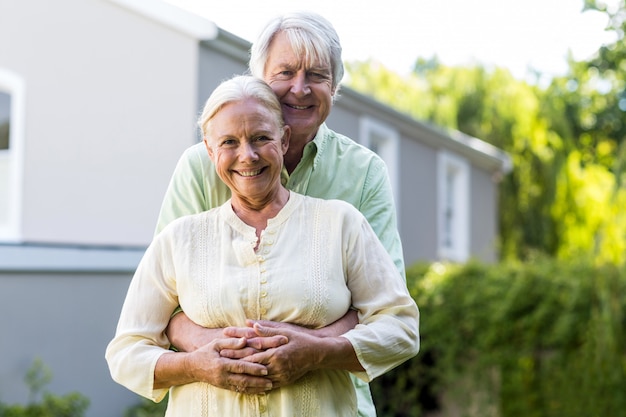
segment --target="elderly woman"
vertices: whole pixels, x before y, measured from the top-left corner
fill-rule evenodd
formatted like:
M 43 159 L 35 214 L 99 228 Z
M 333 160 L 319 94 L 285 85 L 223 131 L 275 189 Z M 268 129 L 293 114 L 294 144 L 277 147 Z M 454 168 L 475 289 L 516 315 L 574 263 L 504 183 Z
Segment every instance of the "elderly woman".
M 106 355 L 113 379 L 139 394 L 159 402 L 170 388 L 167 416 L 357 416 L 356 397 L 349 371 L 368 381 L 414 356 L 418 350 L 418 310 L 394 264 L 364 217 L 346 202 L 305 197 L 281 186 L 282 159 L 289 146 L 290 128 L 283 123 L 280 105 L 271 88 L 257 78 L 241 76 L 222 83 L 208 99 L 200 121 L 206 147 L 218 174 L 231 191 L 233 197 L 219 208 L 177 219 L 158 234 L 144 256 L 129 287 L 114 339 L 108 345 Z M 219 353 L 226 349 L 237 349 L 248 341 L 236 339 L 218 339 L 193 352 L 171 352 L 164 332 L 173 309 L 179 304 L 193 322 L 206 327 L 244 326 L 248 318 L 292 323 L 311 328 L 324 327 L 345 315 L 349 308 L 356 310 L 360 324 L 340 337 L 314 338 L 303 353 L 320 366 L 294 383 L 274 389 L 265 382 L 247 392 L 224 377 L 235 366 L 262 378 L 269 370 L 253 358 L 229 359 Z

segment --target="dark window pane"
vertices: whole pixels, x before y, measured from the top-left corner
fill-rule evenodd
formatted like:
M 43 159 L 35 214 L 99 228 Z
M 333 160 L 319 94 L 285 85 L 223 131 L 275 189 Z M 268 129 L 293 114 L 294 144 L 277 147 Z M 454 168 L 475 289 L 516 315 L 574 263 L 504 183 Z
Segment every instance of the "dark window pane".
M 9 131 L 11 111 L 11 97 L 9 94 L 0 91 L 0 150 L 5 150 L 9 148 Z

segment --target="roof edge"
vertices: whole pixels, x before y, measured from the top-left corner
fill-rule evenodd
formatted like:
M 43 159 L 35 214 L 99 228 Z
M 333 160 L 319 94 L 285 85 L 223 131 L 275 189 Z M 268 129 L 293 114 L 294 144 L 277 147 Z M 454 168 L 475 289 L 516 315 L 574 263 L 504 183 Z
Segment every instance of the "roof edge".
M 368 108 L 376 110 L 377 116 L 383 118 L 387 117 L 389 122 L 409 137 L 415 137 L 415 129 L 419 130 L 425 134 L 420 137 L 423 142 L 435 147 L 444 147 L 457 152 L 471 159 L 481 166 L 490 170 L 495 169 L 504 175 L 512 171 L 512 162 L 508 153 L 478 138 L 473 137 L 457 130 L 445 128 L 431 124 L 399 111 L 376 99 L 347 86 L 342 85 L 339 100 L 346 99 L 351 106 Z
M 218 34 L 218 27 L 214 22 L 165 2 L 156 0 L 108 0 L 108 1 L 126 9 L 161 23 L 179 32 L 200 40 L 206 40 L 215 39 Z

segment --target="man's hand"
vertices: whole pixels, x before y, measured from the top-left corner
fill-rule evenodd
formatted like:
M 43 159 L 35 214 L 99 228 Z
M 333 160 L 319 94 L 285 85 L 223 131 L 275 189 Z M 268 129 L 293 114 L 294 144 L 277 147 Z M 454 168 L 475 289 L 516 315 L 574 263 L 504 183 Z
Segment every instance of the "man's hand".
M 221 329 L 211 329 L 200 326 L 188 318 L 184 312 L 180 312 L 172 317 L 166 329 L 166 333 L 171 345 L 181 352 L 192 352 L 210 343 L 214 340 L 225 337 Z

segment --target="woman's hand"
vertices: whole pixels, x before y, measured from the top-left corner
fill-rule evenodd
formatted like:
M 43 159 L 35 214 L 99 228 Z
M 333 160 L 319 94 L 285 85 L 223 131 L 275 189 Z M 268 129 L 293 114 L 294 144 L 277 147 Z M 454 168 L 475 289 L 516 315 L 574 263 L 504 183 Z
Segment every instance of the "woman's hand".
M 247 320 L 248 327 L 228 327 L 223 329 L 223 336 L 233 338 L 242 338 L 246 339 L 246 346 L 240 349 L 225 349 L 220 352 L 223 357 L 234 359 L 241 359 L 257 353 L 281 346 L 288 342 L 288 337 L 279 334 L 270 336 L 265 336 L 259 335 L 253 326 L 255 321 Z M 299 326 L 289 325 L 295 328 Z
M 262 364 L 227 358 L 220 355 L 221 351 L 225 349 L 237 351 L 246 347 L 247 342 L 245 338 L 225 338 L 216 340 L 190 353 L 174 352 L 163 354 L 156 363 L 154 388 L 166 388 L 176 385 L 181 385 L 194 382 L 205 382 L 217 387 L 247 394 L 256 394 L 268 391 L 273 388 L 273 383 L 267 376 L 268 372 L 267 367 Z

